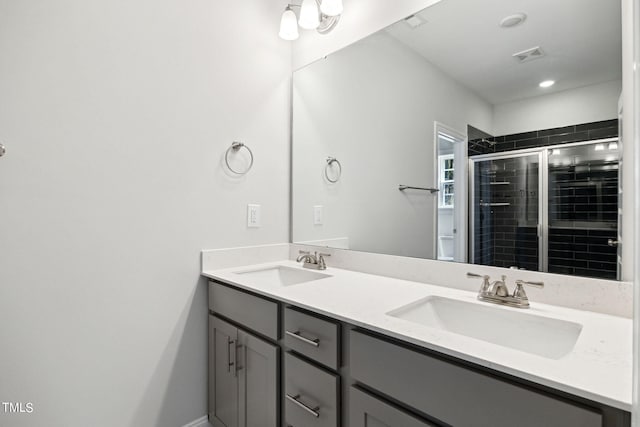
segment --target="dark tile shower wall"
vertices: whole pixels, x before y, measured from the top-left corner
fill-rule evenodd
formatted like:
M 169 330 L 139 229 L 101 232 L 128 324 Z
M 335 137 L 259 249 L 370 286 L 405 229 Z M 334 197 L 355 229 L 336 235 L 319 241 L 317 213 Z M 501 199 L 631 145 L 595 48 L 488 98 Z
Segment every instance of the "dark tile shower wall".
M 607 239 L 616 239 L 616 230 L 604 230 L 582 229 L 561 228 L 549 227 L 549 272 L 554 273 L 610 279 L 615 280 L 617 268 L 616 261 L 616 248 L 607 245 Z
M 611 279 L 616 279 L 617 249 L 608 245 L 608 239 L 617 239 L 617 208 L 618 174 L 617 167 L 599 169 L 595 168 L 585 171 L 570 167 L 550 167 L 548 255 L 548 272 Z M 512 184 L 494 191 L 490 196 L 487 192 L 489 177 L 476 175 L 475 186 L 477 216 L 481 217 L 473 225 L 475 234 L 474 261 L 478 264 L 506 267 L 515 266 L 538 271 L 538 247 L 537 228 L 522 221 L 522 212 L 507 206 L 480 206 L 480 203 L 496 203 L 503 202 L 515 205 L 522 192 Z M 604 121 L 495 137 L 469 126 L 468 156 L 503 152 L 526 148 L 541 147 L 588 140 L 594 140 L 618 136 L 618 120 Z M 589 181 L 598 183 L 599 193 L 594 195 L 593 188 L 584 184 Z M 492 179 L 509 181 L 497 175 Z M 526 206 L 534 206 L 533 200 L 529 200 Z M 538 198 L 537 194 L 530 194 L 530 198 Z M 515 171 L 516 167 L 505 167 Z
M 538 242 L 537 229 L 539 200 L 537 184 L 538 176 L 538 163 L 528 163 L 521 158 L 515 158 L 478 163 L 475 175 L 474 194 L 477 217 L 474 226 L 475 235 L 474 262 L 478 264 L 506 267 L 515 267 L 538 271 Z
M 618 164 L 592 164 L 589 168 L 570 166 L 557 166 L 549 168 L 549 242 L 548 263 L 550 272 L 611 279 L 616 279 L 617 248 L 608 245 L 608 239 L 617 240 L 618 179 Z
M 618 136 L 618 119 L 610 120 L 575 125 L 508 135 L 493 137 L 468 125 L 469 140 L 468 145 L 468 156 L 495 153 L 527 148 L 541 147 L 574 142 L 600 139 Z M 483 136 L 473 137 L 484 134 Z

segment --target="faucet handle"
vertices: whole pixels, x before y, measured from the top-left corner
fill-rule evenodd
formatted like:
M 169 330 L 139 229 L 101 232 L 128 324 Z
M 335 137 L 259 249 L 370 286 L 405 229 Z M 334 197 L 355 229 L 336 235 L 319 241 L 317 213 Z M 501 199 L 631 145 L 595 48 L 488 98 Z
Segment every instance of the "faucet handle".
M 328 257 L 332 255 L 324 253 L 323 253 L 318 253 L 317 255 L 317 259 L 319 266 L 319 268 L 323 270 L 326 269 L 326 265 L 324 257 Z
M 486 275 L 482 275 L 475 273 L 467 272 L 466 275 L 469 278 L 482 278 L 488 280 L 489 280 L 490 276 Z
M 542 288 L 544 287 L 544 282 L 540 281 L 529 281 L 517 280 L 516 283 L 516 285 L 526 285 Z
M 513 298 L 528 299 L 523 285 L 534 286 L 534 287 L 543 288 L 545 283 L 541 281 L 539 282 L 532 281 L 516 280 L 516 287 L 513 294 Z
M 474 273 L 468 272 L 467 271 L 466 276 L 469 278 L 482 278 L 483 280 L 482 287 L 481 285 L 480 293 L 485 292 L 487 291 L 490 286 L 489 279 L 490 281 L 490 276 L 488 275 L 482 275 Z

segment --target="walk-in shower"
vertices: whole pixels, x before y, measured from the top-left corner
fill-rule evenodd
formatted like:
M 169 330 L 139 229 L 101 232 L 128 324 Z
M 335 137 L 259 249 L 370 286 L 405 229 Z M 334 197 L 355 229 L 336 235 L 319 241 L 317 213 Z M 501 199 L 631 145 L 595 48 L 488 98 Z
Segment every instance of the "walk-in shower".
M 614 279 L 619 275 L 618 237 L 619 159 L 618 142 L 616 138 L 470 157 L 470 261 L 479 264 Z

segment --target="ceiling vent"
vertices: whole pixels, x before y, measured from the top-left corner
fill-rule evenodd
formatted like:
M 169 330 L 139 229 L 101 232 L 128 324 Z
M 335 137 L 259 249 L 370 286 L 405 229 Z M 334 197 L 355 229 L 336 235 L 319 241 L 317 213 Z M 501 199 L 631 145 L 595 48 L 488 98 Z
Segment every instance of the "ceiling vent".
M 524 63 L 541 58 L 546 55 L 539 46 L 538 46 L 516 53 L 512 55 L 519 63 Z
M 428 21 L 421 16 L 417 14 L 414 14 L 404 19 L 404 21 L 409 28 L 414 29 L 426 23 Z

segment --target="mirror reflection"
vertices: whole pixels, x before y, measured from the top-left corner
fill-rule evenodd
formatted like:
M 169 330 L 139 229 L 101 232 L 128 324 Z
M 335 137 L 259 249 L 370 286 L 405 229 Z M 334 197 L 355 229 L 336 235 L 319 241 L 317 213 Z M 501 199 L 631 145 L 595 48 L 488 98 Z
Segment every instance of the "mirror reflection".
M 621 41 L 620 6 L 615 0 L 511 1 L 444 0 L 294 73 L 293 82 L 292 210 L 294 242 L 364 251 L 612 279 L 619 278 L 622 246 L 620 242 L 620 143 L 618 139 L 618 100 L 621 89 Z

